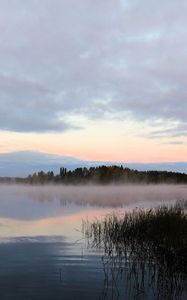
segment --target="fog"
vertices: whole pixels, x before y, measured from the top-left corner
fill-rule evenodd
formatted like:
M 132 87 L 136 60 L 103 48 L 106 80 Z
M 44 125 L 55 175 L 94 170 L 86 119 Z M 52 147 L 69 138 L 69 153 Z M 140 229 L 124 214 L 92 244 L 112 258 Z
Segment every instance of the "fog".
M 62 205 L 66 205 L 72 203 L 79 205 L 87 205 L 105 207 L 131 206 L 133 207 L 156 206 L 164 203 L 168 204 L 178 200 L 187 199 L 187 185 L 171 185 L 162 184 L 158 185 L 110 185 L 104 186 L 98 185 L 76 186 L 53 185 L 45 186 L 10 185 L 0 185 L 0 200 L 11 200 L 25 197 L 37 202 L 57 202 Z

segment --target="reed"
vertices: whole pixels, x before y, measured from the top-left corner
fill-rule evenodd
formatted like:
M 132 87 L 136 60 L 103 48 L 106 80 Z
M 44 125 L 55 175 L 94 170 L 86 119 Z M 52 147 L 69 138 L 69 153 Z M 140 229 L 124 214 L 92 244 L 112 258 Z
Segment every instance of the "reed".
M 136 282 L 136 286 L 140 287 L 140 279 L 141 281 L 141 293 L 146 291 L 142 288 L 147 281 L 152 282 L 152 287 L 154 286 L 157 295 L 154 299 L 179 299 L 186 281 L 187 273 L 187 201 L 180 201 L 171 206 L 162 206 L 149 209 L 136 209 L 123 215 L 114 214 L 106 216 L 102 219 L 91 222 L 87 221 L 83 221 L 83 233 L 88 243 L 89 247 L 103 248 L 105 260 L 111 265 L 111 260 L 116 263 L 120 269 L 122 265 L 128 266 L 129 274 L 134 274 L 133 282 Z M 149 279 L 145 279 L 146 273 L 150 274 Z M 135 289 L 138 295 L 140 290 Z

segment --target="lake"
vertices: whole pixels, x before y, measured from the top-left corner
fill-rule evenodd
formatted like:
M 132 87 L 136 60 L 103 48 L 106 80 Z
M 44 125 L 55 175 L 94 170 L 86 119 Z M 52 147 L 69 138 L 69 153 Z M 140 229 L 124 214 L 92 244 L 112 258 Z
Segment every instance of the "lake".
M 145 293 L 135 293 L 136 280 L 132 275 L 129 280 L 128 262 L 123 265 L 123 261 L 108 261 L 102 248 L 92 248 L 82 234 L 82 221 L 100 219 L 109 214 L 115 213 L 120 214 L 140 208 L 149 208 L 164 204 L 172 204 L 177 200 L 187 199 L 187 185 L 141 185 L 113 186 L 25 186 L 18 185 L 12 186 L 0 185 L 0 299 L 5 300 L 69 299 L 73 300 L 82 299 L 161 299 L 163 294 L 159 298 L 155 293 L 155 283 L 150 287 L 148 273 L 145 269 Z M 186 281 L 180 287 L 180 292 L 176 295 L 174 290 L 168 299 L 187 299 Z

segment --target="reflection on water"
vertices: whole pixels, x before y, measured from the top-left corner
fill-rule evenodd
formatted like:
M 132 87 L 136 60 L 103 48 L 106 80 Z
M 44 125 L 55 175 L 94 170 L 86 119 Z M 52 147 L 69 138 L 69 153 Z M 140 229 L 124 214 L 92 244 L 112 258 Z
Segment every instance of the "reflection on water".
M 100 264 L 100 256 L 94 255 L 86 255 L 82 256 L 80 250 L 80 246 L 69 243 L 62 239 L 58 238 L 57 241 L 50 237 L 46 240 L 42 237 L 37 240 L 27 240 L 27 238 L 23 238 L 18 241 L 15 239 L 9 243 L 0 244 L 0 299 L 6 300 L 6 299 L 10 300 L 14 299 L 19 300 L 32 299 L 36 300 L 51 299 L 67 299 L 71 300 L 78 299 L 99 299 L 100 292 L 102 285 L 103 276 Z
M 187 295 L 186 280 L 186 263 L 183 259 L 179 260 L 169 254 L 167 259 L 161 256 L 156 259 L 153 256 L 152 261 L 141 254 L 137 253 L 130 257 L 109 253 L 102 256 L 104 280 L 102 295 L 102 299 L 126 299 L 124 296 L 128 299 L 168 299 L 173 300 L 186 299 Z
M 153 272 L 145 263 L 143 273 L 137 273 L 134 267 L 115 256 L 107 258 L 102 249 L 87 249 L 85 240 L 82 240 L 81 225 L 83 219 L 91 220 L 105 216 L 114 210 L 120 213 L 136 207 L 150 207 L 166 202 L 171 203 L 178 199 L 187 199 L 187 186 L 150 185 L 148 186 L 109 186 L 105 187 L 97 186 L 82 187 L 60 186 L 41 187 L 19 186 L 0 186 L 0 299 L 7 300 L 17 299 L 21 300 L 30 299 L 34 300 L 53 299 L 133 299 L 134 287 L 137 283 L 141 290 L 141 276 L 145 277 L 146 299 L 154 299 L 154 293 L 149 287 L 150 283 L 148 274 Z M 124 284 L 124 278 L 131 276 L 129 287 Z M 141 292 L 135 299 L 144 299 Z M 138 277 L 140 282 L 135 281 Z
M 165 262 L 164 264 L 156 262 L 158 264 L 152 264 L 148 263 L 145 259 L 140 260 L 139 256 L 136 259 L 129 261 L 126 258 L 117 256 L 102 256 L 103 265 L 103 269 L 105 277 L 102 295 L 102 299 L 164 299 L 162 300 L 168 299 L 173 300 L 186 299 L 187 295 L 186 280 L 186 273 L 181 272 L 184 266 L 180 265 L 180 272 L 176 270 L 176 265 L 168 270 L 168 266 Z M 171 262 L 169 264 L 171 267 Z
M 126 286 L 126 293 L 129 289 L 129 298 L 133 298 L 138 299 L 144 297 L 147 299 L 186 299 L 187 295 L 186 285 L 187 271 L 187 214 L 186 216 L 187 201 L 181 201 L 170 207 L 163 206 L 158 208 L 146 210 L 135 210 L 122 216 L 112 214 L 101 220 L 90 221 L 83 221 L 83 233 L 87 240 L 88 247 L 99 249 L 103 249 L 105 254 L 102 258 L 105 277 L 105 295 L 108 296 L 108 290 L 109 282 L 111 282 L 117 299 L 121 296 L 121 292 L 119 276 Z M 129 282 L 132 289 L 128 288 Z

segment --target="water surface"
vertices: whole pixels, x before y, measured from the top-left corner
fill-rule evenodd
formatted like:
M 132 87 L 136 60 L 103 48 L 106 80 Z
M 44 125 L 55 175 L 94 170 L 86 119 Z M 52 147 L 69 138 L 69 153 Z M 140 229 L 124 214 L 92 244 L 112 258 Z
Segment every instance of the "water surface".
M 35 187 L 27 186 L 2 186 L 0 188 L 0 299 L 17 299 L 21 300 L 30 299 L 94 299 L 122 299 L 126 298 L 133 299 L 133 279 L 127 287 L 125 272 L 119 274 L 110 266 L 107 277 L 102 249 L 88 249 L 85 241 L 81 232 L 82 220 L 100 218 L 114 211 L 120 213 L 135 208 L 144 207 L 148 208 L 165 203 L 172 203 L 176 200 L 187 199 L 187 187 L 175 185 L 111 186 L 86 186 L 82 187 L 64 186 L 39 186 Z M 136 299 L 154 299 L 153 290 L 148 290 L 146 295 L 136 295 Z M 185 299 L 185 290 L 181 294 L 180 299 Z

